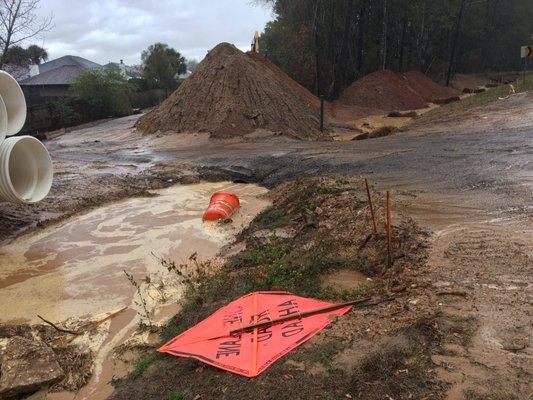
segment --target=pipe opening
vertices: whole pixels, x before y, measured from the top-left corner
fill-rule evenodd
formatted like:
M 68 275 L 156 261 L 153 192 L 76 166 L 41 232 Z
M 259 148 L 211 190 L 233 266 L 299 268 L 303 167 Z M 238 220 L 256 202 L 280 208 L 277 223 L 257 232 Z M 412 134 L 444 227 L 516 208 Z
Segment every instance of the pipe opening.
M 7 135 L 9 136 L 18 133 L 22 128 L 25 122 L 27 110 L 26 109 L 26 102 L 22 90 L 16 80 L 7 73 L 3 71 L 0 71 L 0 94 L 4 100 L 7 116 Z
M 8 168 L 9 172 L 9 176 L 15 196 L 24 202 L 32 203 L 42 200 L 48 193 L 52 183 L 52 169 L 51 160 L 48 152 L 44 146 L 36 139 L 32 137 L 21 137 L 13 147 L 9 156 Z

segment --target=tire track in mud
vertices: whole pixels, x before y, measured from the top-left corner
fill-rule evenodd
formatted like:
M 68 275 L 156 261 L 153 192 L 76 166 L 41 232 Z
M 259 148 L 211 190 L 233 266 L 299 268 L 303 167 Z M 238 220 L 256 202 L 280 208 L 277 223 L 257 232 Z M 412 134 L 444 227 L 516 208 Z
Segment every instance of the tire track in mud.
M 472 332 L 452 332 L 452 339 L 445 338 L 442 354 L 435 354 L 433 360 L 438 366 L 439 377 L 451 385 L 447 395 L 450 400 L 463 399 L 468 395 L 486 396 L 491 393 L 499 398 L 527 398 L 531 393 L 531 377 L 533 373 L 533 351 L 530 334 L 532 322 L 530 306 L 533 294 L 531 274 L 532 258 L 530 254 L 531 244 L 527 242 L 527 234 L 532 229 L 515 224 L 497 225 L 486 223 L 466 223 L 452 230 L 447 230 L 436 236 L 429 263 L 434 279 L 434 285 L 438 290 L 464 292 L 465 296 L 442 296 L 440 303 L 444 318 L 471 323 Z M 463 343 L 458 344 L 454 338 L 460 338 Z

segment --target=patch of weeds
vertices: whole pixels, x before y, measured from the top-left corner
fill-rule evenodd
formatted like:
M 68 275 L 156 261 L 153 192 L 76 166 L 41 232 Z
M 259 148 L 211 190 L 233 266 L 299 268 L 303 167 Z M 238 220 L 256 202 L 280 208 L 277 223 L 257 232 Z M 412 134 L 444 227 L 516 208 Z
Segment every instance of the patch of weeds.
M 290 222 L 290 216 L 282 209 L 276 208 L 272 206 L 269 206 L 259 213 L 254 219 L 250 227 L 251 230 L 272 230 L 288 225 Z
M 124 382 L 124 379 L 122 378 L 118 378 L 114 377 L 110 380 L 109 384 L 115 389 L 117 389 L 120 387 L 121 387 Z
M 131 378 L 136 378 L 142 375 L 159 356 L 159 353 L 153 352 L 151 352 L 147 354 L 147 355 L 136 360 L 134 364 L 134 368 L 130 375 Z
M 154 313 L 154 309 L 149 310 L 147 302 L 142 292 L 140 284 L 135 280 L 132 274 L 129 274 L 125 269 L 123 271 L 131 285 L 134 287 L 138 297 L 138 299 L 134 300 L 134 303 L 142 309 L 142 310 L 139 314 L 141 318 L 139 323 L 143 328 L 146 323 L 150 329 L 152 326 L 152 318 Z
M 274 236 L 272 236 L 267 243 L 252 242 L 249 246 L 249 248 L 231 257 L 229 261 L 229 267 L 234 269 L 244 267 L 252 267 L 260 265 L 266 265 L 274 263 L 280 260 L 289 251 L 291 244 L 291 240 L 280 240 Z
M 303 277 L 303 273 L 302 269 L 293 267 L 284 263 L 278 262 L 280 263 L 275 263 L 269 266 L 267 273 L 266 280 L 266 285 L 271 288 L 278 289 L 292 290 L 297 286 L 297 282 L 301 281 Z
M 342 350 L 344 346 L 340 340 L 336 339 L 332 339 L 332 340 L 322 343 L 317 349 L 314 355 L 313 360 L 315 362 L 319 362 L 323 365 L 328 369 L 332 369 L 332 362 L 334 357 Z
M 167 397 L 167 400 L 185 400 L 189 395 L 189 391 L 187 390 L 174 390 L 170 392 Z
M 268 266 L 266 270 L 265 285 L 269 288 L 284 290 L 310 296 L 320 293 L 320 275 L 329 269 L 329 265 L 327 261 L 323 256 L 314 251 L 302 256 L 295 255 L 283 262 L 275 262 Z
M 184 327 L 180 326 L 178 323 L 177 316 L 172 317 L 169 322 L 163 326 L 160 336 L 163 342 L 166 342 L 184 332 Z

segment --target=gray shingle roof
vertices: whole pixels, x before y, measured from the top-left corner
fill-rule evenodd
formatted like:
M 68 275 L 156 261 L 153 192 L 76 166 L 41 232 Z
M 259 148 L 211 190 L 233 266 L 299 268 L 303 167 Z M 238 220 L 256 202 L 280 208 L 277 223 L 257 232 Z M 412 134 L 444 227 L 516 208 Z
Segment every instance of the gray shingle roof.
M 60 67 L 69 66 L 76 66 L 80 67 L 84 69 L 91 69 L 101 67 L 101 65 L 86 59 L 77 56 L 67 55 L 47 62 L 39 65 L 39 71 L 41 74 Z
M 88 70 L 79 66 L 62 66 L 52 70 L 42 73 L 24 80 L 20 82 L 20 86 L 47 85 L 69 85 L 74 78 L 82 74 Z

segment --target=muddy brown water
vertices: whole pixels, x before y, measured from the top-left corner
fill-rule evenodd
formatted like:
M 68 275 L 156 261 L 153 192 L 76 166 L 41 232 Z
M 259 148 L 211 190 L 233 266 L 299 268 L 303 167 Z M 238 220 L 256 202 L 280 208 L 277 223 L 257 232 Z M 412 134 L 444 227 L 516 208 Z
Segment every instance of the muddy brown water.
M 87 314 L 103 313 L 130 304 L 132 288 L 125 278 L 124 269 L 139 279 L 162 269 L 153 253 L 180 262 L 195 252 L 202 258 L 212 258 L 224 244 L 228 244 L 233 234 L 267 204 L 266 200 L 256 198 L 267 191 L 255 185 L 231 184 L 222 182 L 177 186 L 157 191 L 157 197 L 130 199 L 105 206 L 37 232 L 20 237 L 11 243 L 0 248 L 0 321 L 5 322 L 13 321 L 36 322 L 38 313 L 52 320 L 60 321 L 70 317 L 81 317 Z M 201 216 L 207 205 L 210 194 L 217 190 L 232 190 L 242 199 L 242 206 L 231 225 L 225 226 L 203 223 Z M 15 307 L 12 299 L 18 299 Z
M 155 191 L 155 197 L 129 199 L 101 207 L 44 229 L 19 237 L 11 243 L 0 247 L 0 322 L 17 323 L 38 323 L 38 314 L 53 322 L 87 318 L 127 308 L 110 322 L 107 336 L 99 343 L 96 356 L 95 375 L 91 382 L 76 398 L 104 398 L 111 393 L 107 383 L 112 376 L 108 369 L 110 352 L 134 331 L 138 321 L 136 309 L 140 306 L 134 304 L 134 289 L 125 277 L 124 269 L 138 281 L 154 274 L 165 274 L 164 270 L 153 254 L 178 262 L 185 262 L 194 252 L 200 260 L 213 258 L 223 246 L 229 244 L 240 230 L 249 223 L 256 214 L 270 203 L 261 197 L 268 191 L 260 186 L 225 182 L 175 186 Z M 229 224 L 204 223 L 201 218 L 212 193 L 221 190 L 236 193 L 242 203 Z M 155 320 L 159 320 L 176 312 L 181 288 L 174 288 L 170 298 L 174 300 L 156 308 Z M 70 395 L 62 394 L 53 398 L 70 398 Z

